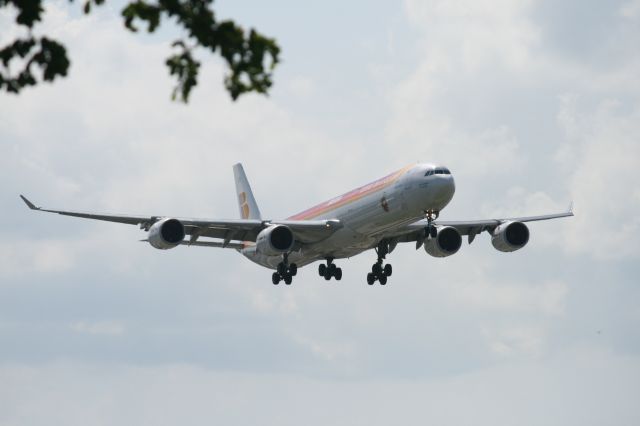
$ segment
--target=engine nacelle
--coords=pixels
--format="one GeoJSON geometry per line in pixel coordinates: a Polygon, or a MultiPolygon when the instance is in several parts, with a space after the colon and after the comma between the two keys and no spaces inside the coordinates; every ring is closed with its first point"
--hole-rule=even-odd
{"type": "Polygon", "coordinates": [[[498,250],[502,252],[511,252],[519,249],[525,246],[529,240],[529,231],[526,225],[521,222],[505,222],[496,227],[492,234],[492,245],[498,250]]]}
{"type": "Polygon", "coordinates": [[[294,244],[294,238],[293,233],[289,227],[282,225],[273,225],[266,228],[259,233],[256,240],[256,251],[262,254],[271,256],[278,255],[291,251],[294,244]]]}
{"type": "Polygon", "coordinates": [[[438,232],[436,238],[428,238],[424,240],[424,250],[430,255],[434,257],[446,257],[454,254],[461,248],[462,240],[460,233],[456,228],[448,226],[444,227],[438,228],[438,232]]]}
{"type": "Polygon", "coordinates": [[[151,226],[149,230],[148,239],[149,243],[155,248],[164,250],[173,248],[180,244],[180,242],[185,238],[185,230],[183,225],[178,219],[166,218],[158,221],[151,226]]]}

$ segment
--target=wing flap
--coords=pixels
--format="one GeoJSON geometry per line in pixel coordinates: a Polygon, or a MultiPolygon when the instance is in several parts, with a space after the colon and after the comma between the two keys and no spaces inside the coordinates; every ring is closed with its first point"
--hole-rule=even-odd
{"type": "Polygon", "coordinates": [[[334,219],[330,220],[313,220],[293,221],[289,220],[277,221],[272,221],[271,224],[278,224],[288,226],[292,231],[296,240],[304,244],[316,243],[330,237],[330,236],[343,227],[342,223],[339,220],[334,219]]]}
{"type": "Polygon", "coordinates": [[[191,242],[186,240],[180,243],[181,245],[194,246],[206,247],[227,248],[234,249],[238,250],[244,248],[243,244],[239,242],[232,242],[224,243],[226,242],[208,241],[199,241],[191,242]]]}

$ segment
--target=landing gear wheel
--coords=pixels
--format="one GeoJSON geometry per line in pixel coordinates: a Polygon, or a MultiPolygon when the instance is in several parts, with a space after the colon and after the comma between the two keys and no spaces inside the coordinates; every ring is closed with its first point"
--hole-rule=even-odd
{"type": "Polygon", "coordinates": [[[282,262],[277,265],[277,271],[280,276],[284,276],[286,274],[287,270],[286,264],[283,262],[282,262]]]}
{"type": "Polygon", "coordinates": [[[337,268],[335,271],[334,276],[337,281],[340,281],[342,277],[342,270],[341,268],[337,268]]]}
{"type": "Polygon", "coordinates": [[[384,265],[383,262],[387,255],[395,245],[394,241],[381,240],[375,249],[377,256],[377,262],[372,265],[371,272],[367,276],[367,284],[372,285],[375,281],[379,281],[381,285],[386,285],[388,279],[392,274],[393,270],[391,264],[384,265]]]}
{"type": "Polygon", "coordinates": [[[276,266],[276,271],[272,275],[272,283],[276,285],[282,280],[284,280],[285,284],[290,285],[292,282],[293,276],[297,275],[297,265],[294,263],[289,264],[288,258],[289,254],[284,252],[283,256],[283,260],[276,266]]]}
{"type": "Polygon", "coordinates": [[[383,271],[385,276],[388,277],[392,275],[392,265],[390,264],[386,264],[384,267],[383,271]]]}
{"type": "Polygon", "coordinates": [[[333,277],[338,281],[342,279],[342,270],[336,266],[333,262],[333,257],[326,257],[326,264],[320,264],[318,267],[318,271],[319,275],[323,277],[328,281],[333,277]]]}
{"type": "Polygon", "coordinates": [[[375,263],[372,267],[372,273],[376,276],[380,275],[382,271],[381,263],[375,263]]]}
{"type": "Polygon", "coordinates": [[[327,270],[327,266],[324,264],[320,264],[318,268],[319,275],[321,276],[325,276],[326,270],[327,270]]]}
{"type": "Polygon", "coordinates": [[[368,285],[373,285],[376,279],[376,278],[373,273],[368,273],[367,276],[367,281],[368,285]]]}

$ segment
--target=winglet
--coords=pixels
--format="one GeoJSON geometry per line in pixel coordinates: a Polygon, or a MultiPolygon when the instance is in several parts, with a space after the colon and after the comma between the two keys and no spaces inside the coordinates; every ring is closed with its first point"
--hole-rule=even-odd
{"type": "Polygon", "coordinates": [[[37,207],[24,196],[22,195],[20,195],[21,198],[30,209],[35,210],[39,210],[42,208],[38,207],[37,207]]]}
{"type": "Polygon", "coordinates": [[[568,212],[572,214],[573,216],[573,210],[574,204],[572,200],[569,206],[568,212]]]}

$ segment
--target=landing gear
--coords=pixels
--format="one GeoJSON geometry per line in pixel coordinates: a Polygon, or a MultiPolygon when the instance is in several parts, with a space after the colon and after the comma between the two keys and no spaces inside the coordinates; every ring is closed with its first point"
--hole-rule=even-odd
{"type": "Polygon", "coordinates": [[[437,236],[437,229],[436,227],[432,225],[432,222],[437,219],[439,215],[439,211],[429,210],[427,212],[426,210],[427,223],[426,234],[430,236],[432,238],[436,238],[437,236]]]}
{"type": "Polygon", "coordinates": [[[342,269],[333,264],[333,258],[327,258],[327,264],[319,264],[318,271],[319,275],[323,277],[328,281],[333,277],[338,281],[340,281],[342,277],[342,269]]]}
{"type": "Polygon", "coordinates": [[[272,283],[277,286],[282,279],[286,285],[291,285],[293,277],[297,275],[297,265],[294,263],[289,264],[288,259],[288,255],[286,252],[283,256],[283,261],[278,264],[276,268],[276,272],[272,273],[272,283]]]}
{"type": "Polygon", "coordinates": [[[375,281],[379,281],[381,285],[386,285],[388,277],[392,275],[393,270],[391,264],[383,265],[383,261],[389,252],[389,243],[383,240],[378,245],[376,249],[375,249],[378,256],[377,262],[372,265],[371,272],[367,274],[367,285],[373,285],[375,281]]]}

